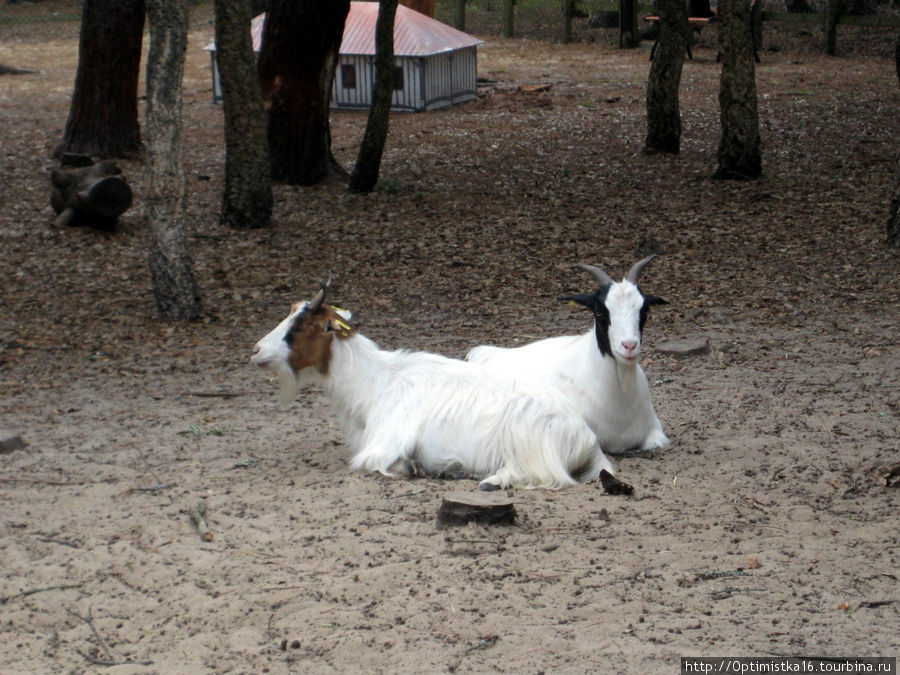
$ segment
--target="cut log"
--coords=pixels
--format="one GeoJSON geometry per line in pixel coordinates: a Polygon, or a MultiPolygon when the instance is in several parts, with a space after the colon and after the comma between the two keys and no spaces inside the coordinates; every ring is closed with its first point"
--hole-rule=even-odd
{"type": "Polygon", "coordinates": [[[119,216],[130,208],[133,198],[133,194],[119,167],[113,162],[107,161],[99,164],[72,168],[62,167],[51,172],[51,205],[57,214],[54,224],[59,226],[66,225],[74,226],[85,225],[102,230],[114,230],[119,216]]]}
{"type": "Polygon", "coordinates": [[[478,491],[469,492],[457,491],[445,495],[436,517],[437,527],[445,527],[463,525],[472,522],[484,525],[513,525],[516,513],[512,500],[504,492],[488,492],[478,491]]]}

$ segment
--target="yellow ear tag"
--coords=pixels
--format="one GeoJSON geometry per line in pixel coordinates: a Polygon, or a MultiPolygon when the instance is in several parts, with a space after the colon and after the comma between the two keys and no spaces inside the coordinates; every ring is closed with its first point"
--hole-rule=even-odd
{"type": "Polygon", "coordinates": [[[332,325],[336,327],[338,335],[343,338],[349,337],[352,330],[351,326],[341,319],[340,318],[336,318],[331,321],[332,325]]]}

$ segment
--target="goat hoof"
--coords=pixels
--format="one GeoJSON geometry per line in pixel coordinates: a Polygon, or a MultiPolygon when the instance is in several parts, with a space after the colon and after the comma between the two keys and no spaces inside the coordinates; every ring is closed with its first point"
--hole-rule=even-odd
{"type": "Polygon", "coordinates": [[[606,470],[600,472],[600,481],[605,492],[611,495],[632,495],[634,492],[634,487],[616,478],[606,470]]]}
{"type": "Polygon", "coordinates": [[[428,476],[427,472],[421,464],[413,459],[411,459],[406,462],[405,471],[406,475],[410,478],[423,478],[428,476]]]}
{"type": "Polygon", "coordinates": [[[489,492],[500,490],[500,486],[496,484],[487,482],[480,482],[478,488],[479,490],[489,492]]]}

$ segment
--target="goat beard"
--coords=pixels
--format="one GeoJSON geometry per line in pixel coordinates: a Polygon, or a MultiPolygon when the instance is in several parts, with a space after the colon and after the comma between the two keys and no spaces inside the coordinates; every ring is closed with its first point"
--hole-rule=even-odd
{"type": "Polygon", "coordinates": [[[288,406],[298,394],[300,386],[298,379],[292,368],[286,363],[279,365],[277,370],[277,374],[280,386],[280,400],[283,406],[288,406]]]}

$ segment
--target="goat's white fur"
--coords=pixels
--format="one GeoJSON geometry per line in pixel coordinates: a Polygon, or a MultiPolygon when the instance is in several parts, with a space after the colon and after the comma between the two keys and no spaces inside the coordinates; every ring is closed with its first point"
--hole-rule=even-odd
{"type": "Polygon", "coordinates": [[[547,338],[518,348],[479,346],[472,349],[466,357],[469,361],[483,365],[502,373],[513,374],[522,381],[531,381],[533,386],[548,385],[564,395],[593,430],[601,446],[609,454],[620,454],[635,447],[644,450],[666,447],[670,442],[654,409],[646,376],[638,361],[641,345],[639,318],[643,297],[634,283],[625,280],[612,284],[604,300],[610,316],[609,341],[613,356],[604,356],[598,347],[595,329],[582,335],[547,338]]]}
{"type": "Polygon", "coordinates": [[[312,367],[295,374],[288,362],[289,349],[283,338],[297,314],[304,310],[305,304],[296,305],[289,317],[258,343],[251,358],[255,364],[274,368],[281,380],[283,397],[292,398],[300,385],[318,384],[330,400],[353,454],[351,468],[362,471],[376,471],[386,475],[408,471],[411,460],[429,474],[458,470],[481,481],[483,487],[562,488],[598,477],[602,471],[616,473],[587,424],[562,396],[529,390],[527,386],[478,365],[425,352],[385,351],[357,332],[345,338],[332,337],[329,369],[324,375],[312,367]]]}

